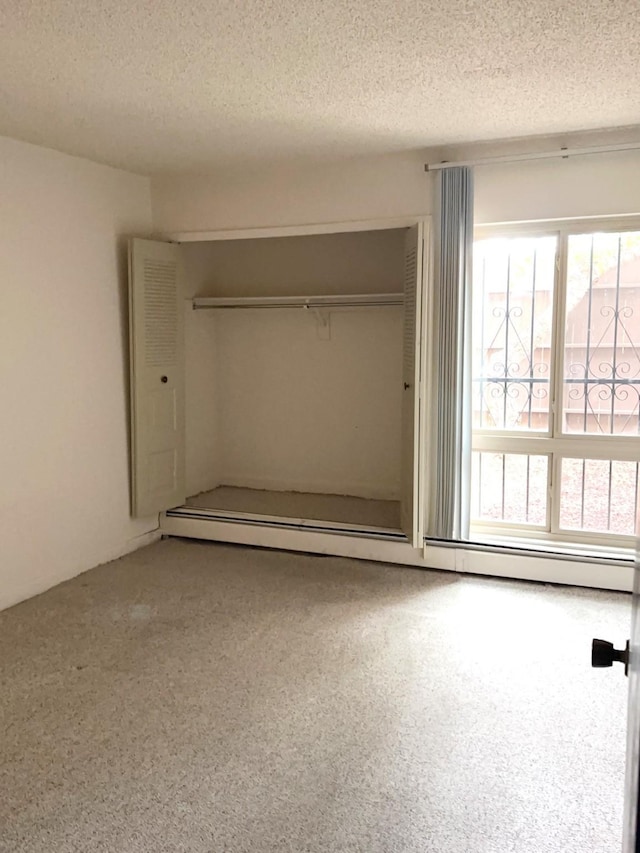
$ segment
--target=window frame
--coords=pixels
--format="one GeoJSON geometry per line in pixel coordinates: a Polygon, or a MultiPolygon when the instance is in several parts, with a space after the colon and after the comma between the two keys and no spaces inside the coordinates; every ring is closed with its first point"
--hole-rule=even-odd
{"type": "Polygon", "coordinates": [[[574,530],[560,527],[561,467],[564,458],[597,459],[638,462],[640,458],[640,436],[614,436],[565,432],[563,428],[564,345],[566,329],[566,304],[569,236],[584,234],[640,231],[640,215],[620,217],[572,219],[479,225],[474,229],[474,244],[483,239],[552,236],[557,237],[554,283],[549,389],[549,414],[547,430],[522,430],[472,429],[472,451],[545,455],[549,456],[547,494],[547,523],[544,529],[536,525],[471,519],[470,538],[491,539],[507,537],[567,545],[621,548],[632,548],[636,541],[636,535],[574,530]]]}

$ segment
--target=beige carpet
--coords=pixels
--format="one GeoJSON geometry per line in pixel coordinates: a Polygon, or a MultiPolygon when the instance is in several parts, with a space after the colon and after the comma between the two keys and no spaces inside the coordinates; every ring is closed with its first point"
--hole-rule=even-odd
{"type": "Polygon", "coordinates": [[[170,539],[93,571],[0,615],[1,691],[0,849],[5,853],[139,853],[243,853],[269,851],[300,853],[619,853],[621,835],[626,683],[620,670],[592,671],[589,667],[590,640],[594,635],[622,641],[628,634],[628,596],[471,578],[351,561],[170,539]]]}
{"type": "Polygon", "coordinates": [[[374,500],[350,496],[260,490],[225,486],[221,486],[213,490],[201,493],[187,499],[187,506],[273,516],[316,520],[394,529],[400,529],[400,501],[374,500]]]}

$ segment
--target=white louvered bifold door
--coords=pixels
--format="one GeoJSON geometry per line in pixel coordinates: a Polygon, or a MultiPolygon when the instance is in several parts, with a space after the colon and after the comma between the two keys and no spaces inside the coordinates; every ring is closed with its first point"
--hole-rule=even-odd
{"type": "Polygon", "coordinates": [[[185,503],[185,455],[184,392],[185,388],[184,327],[181,250],[179,245],[132,238],[129,244],[130,365],[131,389],[132,515],[142,518],[185,503]]]}
{"type": "Polygon", "coordinates": [[[414,548],[421,548],[423,536],[423,518],[420,481],[420,461],[422,456],[420,446],[421,424],[421,350],[423,299],[424,223],[420,223],[407,230],[405,241],[404,296],[402,434],[401,517],[401,528],[414,548]]]}

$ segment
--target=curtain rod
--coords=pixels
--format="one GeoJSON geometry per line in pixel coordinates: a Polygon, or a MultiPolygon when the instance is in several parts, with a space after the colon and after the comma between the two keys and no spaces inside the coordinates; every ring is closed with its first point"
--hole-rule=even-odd
{"type": "Polygon", "coordinates": [[[518,154],[457,161],[425,164],[425,171],[435,171],[464,166],[477,166],[558,158],[566,159],[573,156],[578,156],[636,150],[640,150],[640,142],[633,142],[583,148],[561,148],[561,150],[536,153],[518,154]]]}

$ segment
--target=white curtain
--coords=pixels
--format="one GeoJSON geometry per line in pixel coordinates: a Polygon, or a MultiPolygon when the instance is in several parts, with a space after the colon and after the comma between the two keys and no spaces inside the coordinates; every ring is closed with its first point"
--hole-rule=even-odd
{"type": "Polygon", "coordinates": [[[471,281],[473,238],[473,170],[465,166],[440,170],[437,177],[435,217],[435,255],[432,341],[434,404],[431,427],[433,442],[429,478],[429,537],[459,540],[469,538],[469,500],[471,469],[471,339],[471,281]]]}

